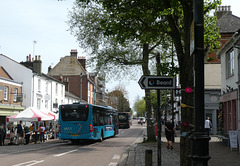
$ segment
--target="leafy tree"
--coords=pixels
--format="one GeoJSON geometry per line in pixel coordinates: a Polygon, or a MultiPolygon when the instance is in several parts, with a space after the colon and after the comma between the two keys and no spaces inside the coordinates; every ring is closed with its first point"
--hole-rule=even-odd
{"type": "Polygon", "coordinates": [[[136,112],[137,113],[136,116],[141,117],[145,117],[145,111],[146,103],[144,99],[139,100],[141,99],[137,100],[134,104],[134,109],[136,112]]]}
{"type": "MultiPolygon", "coordinates": [[[[142,70],[144,75],[150,75],[149,65],[150,53],[161,44],[167,45],[168,42],[164,43],[165,39],[168,37],[165,32],[161,31],[165,21],[158,18],[158,8],[154,8],[154,6],[159,6],[154,3],[133,2],[109,1],[92,1],[77,1],[76,5],[71,15],[70,24],[70,28],[76,36],[82,47],[89,49],[90,47],[92,57],[89,61],[96,62],[98,68],[112,69],[123,66],[122,70],[126,69],[126,66],[133,65],[142,65],[142,70]],[[138,7],[142,8],[140,11],[138,7]],[[151,8],[148,8],[150,4],[151,8]]],[[[150,92],[150,90],[145,90],[146,109],[147,113],[147,121],[151,118],[152,114],[150,92]]],[[[150,121],[147,123],[148,139],[155,140],[154,128],[150,121]]]]}
{"type": "MultiPolygon", "coordinates": [[[[144,76],[152,74],[149,69],[149,65],[153,51],[157,52],[161,50],[163,45],[166,49],[170,45],[169,41],[173,41],[179,65],[180,79],[180,83],[183,89],[187,87],[193,87],[193,56],[190,55],[190,29],[193,17],[193,0],[157,0],[147,1],[141,0],[135,1],[113,0],[115,1],[104,0],[100,1],[96,0],[78,0],[71,14],[70,21],[70,28],[77,38],[81,46],[91,51],[92,58],[90,60],[96,64],[98,68],[113,69],[124,66],[123,70],[128,70],[127,66],[134,65],[141,65],[144,76]]],[[[214,17],[209,14],[210,10],[215,9],[221,0],[205,0],[205,25],[212,28],[205,28],[205,52],[207,53],[216,46],[215,41],[219,37],[214,17]]],[[[182,126],[182,130],[190,133],[185,137],[181,137],[181,141],[180,145],[181,149],[181,165],[191,165],[191,161],[188,156],[190,152],[190,145],[188,137],[191,133],[192,128],[182,126]]],[[[189,107],[183,107],[181,113],[182,117],[182,121],[194,124],[193,117],[193,109],[189,107]]],[[[145,90],[146,109],[148,118],[152,116],[151,107],[151,99],[149,90],[145,90]]],[[[189,94],[182,92],[182,103],[193,106],[193,94],[189,94]]],[[[147,127],[148,133],[148,139],[155,139],[153,126],[149,122],[147,127]]]]}
{"type": "Polygon", "coordinates": [[[114,88],[116,89],[111,92],[107,94],[107,105],[109,105],[113,107],[113,108],[117,108],[119,112],[131,112],[131,110],[129,102],[126,98],[127,92],[124,87],[123,87],[119,85],[120,86],[118,86],[114,88]]]}

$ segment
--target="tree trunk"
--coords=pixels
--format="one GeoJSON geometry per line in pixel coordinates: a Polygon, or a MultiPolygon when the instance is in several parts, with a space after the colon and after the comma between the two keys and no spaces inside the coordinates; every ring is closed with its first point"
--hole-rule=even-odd
{"type": "MultiPolygon", "coordinates": [[[[151,121],[152,115],[151,96],[150,91],[150,90],[145,90],[145,96],[146,106],[147,122],[147,139],[150,141],[154,141],[156,140],[154,126],[153,121],[151,121]]],[[[144,44],[143,47],[143,60],[142,67],[143,73],[144,75],[148,75],[150,74],[148,66],[149,58],[149,48],[148,44],[144,44]]]]}

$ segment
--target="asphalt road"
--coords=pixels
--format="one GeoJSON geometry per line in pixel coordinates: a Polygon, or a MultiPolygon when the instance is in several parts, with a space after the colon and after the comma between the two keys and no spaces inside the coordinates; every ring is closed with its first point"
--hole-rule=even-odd
{"type": "Polygon", "coordinates": [[[2,146],[0,150],[0,166],[30,166],[34,165],[41,166],[80,166],[115,166],[119,164],[121,160],[121,157],[131,144],[133,144],[142,133],[145,127],[140,125],[135,122],[130,129],[120,129],[120,134],[113,138],[106,139],[102,142],[88,143],[73,144],[69,141],[61,141],[63,140],[48,142],[44,144],[34,144],[15,146],[2,146]]]}

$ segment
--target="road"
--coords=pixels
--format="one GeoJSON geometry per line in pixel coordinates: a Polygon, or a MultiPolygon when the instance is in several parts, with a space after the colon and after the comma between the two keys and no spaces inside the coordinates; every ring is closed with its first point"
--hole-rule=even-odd
{"type": "Polygon", "coordinates": [[[131,144],[132,144],[142,135],[145,125],[142,126],[134,122],[132,127],[129,129],[120,129],[119,133],[116,137],[112,138],[106,139],[102,142],[88,143],[73,144],[69,141],[63,141],[61,140],[48,142],[44,144],[34,144],[15,146],[6,146],[0,147],[0,154],[1,166],[33,166],[31,165],[44,166],[48,165],[55,166],[112,166],[116,166],[121,161],[121,157],[131,144]]]}

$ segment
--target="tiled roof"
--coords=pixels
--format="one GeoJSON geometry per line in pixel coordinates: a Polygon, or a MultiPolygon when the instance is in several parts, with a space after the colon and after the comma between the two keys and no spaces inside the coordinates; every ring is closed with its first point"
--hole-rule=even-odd
{"type": "Polygon", "coordinates": [[[222,33],[233,33],[239,30],[237,29],[240,29],[240,18],[236,16],[231,14],[232,13],[227,13],[219,19],[217,23],[217,25],[219,28],[220,35],[222,33]]]}

